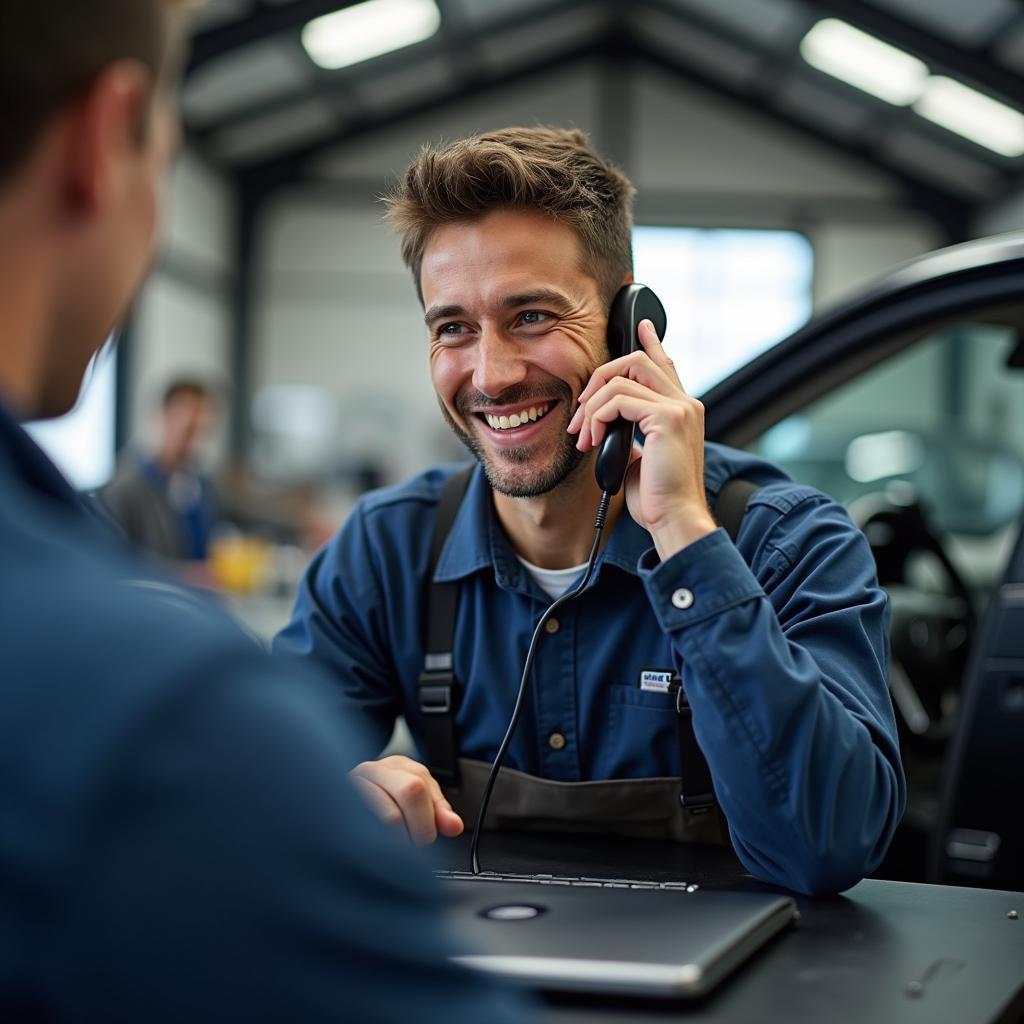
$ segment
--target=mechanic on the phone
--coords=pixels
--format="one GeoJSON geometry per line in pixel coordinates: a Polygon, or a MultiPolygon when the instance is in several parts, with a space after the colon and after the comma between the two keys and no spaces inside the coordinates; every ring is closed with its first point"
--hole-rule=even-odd
{"type": "Polygon", "coordinates": [[[605,330],[613,297],[632,277],[632,184],[596,153],[581,131],[516,127],[422,151],[388,202],[426,316],[431,376],[443,417],[479,462],[457,497],[436,558],[432,550],[442,491],[458,467],[442,467],[367,496],[307,571],[291,619],[275,646],[313,657],[333,671],[344,702],[357,709],[383,749],[398,715],[405,715],[425,764],[399,755],[362,763],[352,773],[373,806],[420,843],[459,833],[472,813],[510,718],[531,633],[544,608],[574,584],[587,560],[600,493],[593,471],[593,452],[616,417],[635,422],[644,440],[610,509],[603,547],[590,588],[548,623],[537,654],[532,690],[493,795],[489,824],[614,832],[701,842],[729,841],[753,875],[807,893],[842,891],[879,865],[903,811],[905,788],[888,688],[888,612],[867,543],[838,504],[748,453],[704,442],[703,406],[685,392],[686,367],[674,367],[649,321],[639,323],[640,351],[610,360],[605,330]],[[738,478],[749,488],[735,531],[716,524],[720,491],[738,478]],[[448,652],[428,638],[428,606],[442,606],[451,592],[448,652]],[[687,727],[703,755],[712,785],[695,795],[687,727]]]}

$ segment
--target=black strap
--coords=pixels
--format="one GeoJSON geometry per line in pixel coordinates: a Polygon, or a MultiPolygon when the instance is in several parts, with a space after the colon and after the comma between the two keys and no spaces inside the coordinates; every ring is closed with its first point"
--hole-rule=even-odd
{"type": "MultiPolygon", "coordinates": [[[[457,515],[473,470],[471,465],[452,475],[443,486],[436,515],[428,580],[425,661],[418,683],[418,704],[423,719],[424,753],[428,769],[445,786],[459,786],[458,753],[455,735],[455,717],[461,690],[453,670],[454,634],[460,588],[457,582],[437,583],[434,579],[441,551],[457,515]]],[[[671,686],[676,695],[677,723],[681,785],[680,802],[690,815],[706,814],[715,803],[710,770],[693,733],[692,712],[677,675],[671,686]]],[[[740,478],[732,478],[722,486],[712,510],[717,521],[735,542],[750,496],[758,489],[756,485],[740,478]]]]}
{"type": "MultiPolygon", "coordinates": [[[[680,761],[680,803],[689,815],[694,816],[708,813],[714,805],[715,799],[711,774],[707,761],[697,743],[692,724],[692,712],[680,679],[677,674],[673,679],[670,688],[676,695],[677,725],[677,738],[680,761]]],[[[755,484],[741,478],[733,478],[726,481],[719,492],[712,509],[715,519],[735,543],[749,499],[758,488],[755,484]]]]}
{"type": "Polygon", "coordinates": [[[714,805],[715,798],[710,768],[696,740],[692,722],[692,712],[679,677],[675,675],[670,686],[670,692],[674,692],[676,700],[677,722],[677,737],[680,761],[680,803],[689,815],[696,816],[708,813],[714,805]]]}
{"type": "Polygon", "coordinates": [[[758,485],[738,477],[727,480],[720,490],[713,507],[713,515],[721,527],[725,529],[731,539],[735,544],[750,497],[758,490],[758,485]]]}
{"type": "Polygon", "coordinates": [[[432,775],[445,786],[459,786],[457,748],[455,734],[455,717],[460,691],[453,669],[454,634],[460,586],[457,582],[437,583],[434,579],[442,548],[453,525],[474,467],[470,465],[452,475],[444,484],[437,508],[428,578],[425,656],[424,667],[418,681],[418,706],[423,719],[424,756],[432,775]]]}

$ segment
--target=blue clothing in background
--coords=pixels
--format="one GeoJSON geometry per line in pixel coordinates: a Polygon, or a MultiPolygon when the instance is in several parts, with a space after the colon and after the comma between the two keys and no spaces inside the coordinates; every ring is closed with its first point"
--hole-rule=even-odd
{"type": "Polygon", "coordinates": [[[156,460],[151,458],[142,460],[141,472],[178,518],[181,535],[182,554],[185,559],[203,560],[208,557],[210,541],[216,518],[216,503],[212,487],[207,477],[197,471],[182,470],[169,477],[156,460]]]}
{"type": "Polygon", "coordinates": [[[93,1022],[315,1022],[521,1022],[526,1011],[517,998],[449,964],[430,874],[413,851],[385,832],[349,786],[345,773],[371,749],[338,713],[336,698],[312,668],[268,657],[215,607],[152,575],[85,506],[27,436],[0,412],[0,1019],[93,1022]]]}
{"type": "MultiPolygon", "coordinates": [[[[563,781],[679,776],[675,696],[641,689],[643,670],[678,670],[693,711],[694,732],[709,763],[735,851],[755,876],[805,892],[841,891],[880,863],[904,808],[905,788],[888,688],[888,609],[866,541],[839,505],[749,454],[708,443],[705,474],[709,505],[727,479],[739,475],[761,486],[749,503],[735,546],[721,529],[660,563],[649,536],[625,512],[618,520],[587,593],[558,612],[557,631],[544,634],[537,653],[534,686],[504,764],[528,774],[563,781]]],[[[309,656],[332,670],[340,697],[361,716],[379,748],[388,740],[396,715],[404,714],[421,749],[423,733],[415,686],[423,665],[424,604],[437,499],[451,466],[364,497],[338,536],[312,561],[301,587],[291,622],[275,641],[277,649],[309,656]]],[[[460,756],[492,761],[508,724],[532,630],[549,601],[517,559],[494,513],[490,488],[477,469],[438,562],[437,581],[462,581],[454,648],[454,674],[464,687],[456,721],[460,756]]]]}

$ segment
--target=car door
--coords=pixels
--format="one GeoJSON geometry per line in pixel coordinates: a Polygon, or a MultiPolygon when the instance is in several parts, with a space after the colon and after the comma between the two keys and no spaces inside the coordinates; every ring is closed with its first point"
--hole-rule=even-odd
{"type": "Polygon", "coordinates": [[[1014,792],[1024,791],[1024,540],[1024,232],[960,246],[919,259],[810,323],[704,395],[708,438],[756,451],[844,503],[869,537],[893,610],[891,687],[909,786],[908,811],[880,875],[911,880],[933,879],[1024,888],[1024,832],[1015,826],[1014,792]]]}

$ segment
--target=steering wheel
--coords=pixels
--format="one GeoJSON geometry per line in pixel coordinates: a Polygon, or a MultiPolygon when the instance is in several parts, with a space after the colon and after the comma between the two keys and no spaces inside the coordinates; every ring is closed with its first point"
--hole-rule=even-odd
{"type": "Polygon", "coordinates": [[[876,561],[879,582],[889,593],[892,613],[890,689],[902,738],[913,745],[935,746],[949,738],[954,722],[956,703],[977,621],[969,588],[949,556],[939,534],[913,489],[908,485],[858,499],[850,513],[866,535],[876,561]],[[935,569],[925,585],[914,577],[928,560],[935,569]]]}

